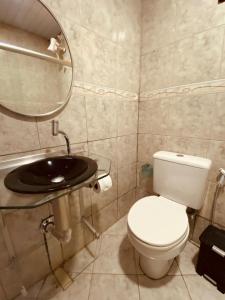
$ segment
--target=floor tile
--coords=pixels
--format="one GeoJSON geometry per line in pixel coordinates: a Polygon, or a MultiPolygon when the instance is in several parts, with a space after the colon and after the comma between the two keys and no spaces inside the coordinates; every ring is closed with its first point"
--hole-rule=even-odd
{"type": "Polygon", "coordinates": [[[123,217],[117,222],[106,231],[105,232],[104,234],[122,235],[126,235],[127,233],[127,215],[123,217]]]}
{"type": "Polygon", "coordinates": [[[204,278],[198,275],[188,275],[183,277],[186,283],[191,296],[192,300],[220,300],[225,299],[225,294],[223,294],[217,290],[217,287],[216,287],[209,282],[204,278]]]}
{"type": "Polygon", "coordinates": [[[89,300],[139,300],[139,293],[138,288],[137,279],[136,275],[113,275],[93,274],[92,282],[90,292],[90,296],[89,300]]]}
{"type": "Polygon", "coordinates": [[[190,300],[190,297],[182,276],[167,276],[161,279],[156,280],[150,279],[143,275],[138,275],[139,279],[140,297],[141,300],[148,300],[152,299],[157,300],[190,300]]]}
{"type": "Polygon", "coordinates": [[[128,237],[120,235],[116,236],[117,235],[104,235],[102,238],[102,242],[99,256],[96,260],[94,264],[94,268],[93,272],[96,273],[119,274],[136,274],[134,251],[133,246],[129,243],[128,237]]]}
{"type": "Polygon", "coordinates": [[[91,280],[91,274],[81,274],[75,279],[73,283],[69,288],[64,291],[59,287],[55,280],[55,278],[51,275],[49,276],[44,285],[37,299],[40,300],[72,300],[76,299],[83,300],[88,300],[90,286],[91,280]]]}
{"type": "Polygon", "coordinates": [[[185,275],[188,274],[196,274],[195,266],[197,262],[198,249],[199,248],[192,244],[193,243],[188,242],[185,247],[185,248],[182,252],[178,258],[177,256],[177,262],[180,269],[181,273],[185,275]]]}
{"type": "Polygon", "coordinates": [[[72,278],[76,277],[78,273],[82,272],[83,273],[92,273],[94,261],[98,254],[100,246],[100,239],[92,242],[67,261],[65,262],[64,267],[65,271],[69,273],[72,278]]]}

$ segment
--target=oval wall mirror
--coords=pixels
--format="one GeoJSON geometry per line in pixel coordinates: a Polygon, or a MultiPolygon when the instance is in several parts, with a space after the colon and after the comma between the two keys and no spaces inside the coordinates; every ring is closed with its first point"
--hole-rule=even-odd
{"type": "Polygon", "coordinates": [[[38,0],[0,0],[0,100],[0,105],[14,112],[28,116],[47,116],[59,110],[66,104],[70,97],[73,75],[72,64],[72,60],[67,40],[60,25],[50,11],[38,0]]]}

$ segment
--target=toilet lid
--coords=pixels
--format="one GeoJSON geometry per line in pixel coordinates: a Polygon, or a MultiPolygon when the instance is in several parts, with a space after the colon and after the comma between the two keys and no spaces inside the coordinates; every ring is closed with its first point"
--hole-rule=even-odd
{"type": "Polygon", "coordinates": [[[131,231],[137,238],[146,243],[155,246],[167,246],[172,244],[179,240],[185,234],[188,227],[188,220],[186,212],[186,207],[182,205],[163,197],[149,196],[141,199],[134,204],[130,210],[128,216],[128,226],[131,231]]]}

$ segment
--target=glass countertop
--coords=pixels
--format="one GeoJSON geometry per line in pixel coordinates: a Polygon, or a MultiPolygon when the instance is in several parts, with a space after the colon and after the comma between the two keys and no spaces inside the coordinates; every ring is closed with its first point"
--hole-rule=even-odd
{"type": "Polygon", "coordinates": [[[110,175],[111,161],[108,159],[99,155],[93,154],[89,154],[89,155],[77,153],[73,153],[70,155],[82,155],[90,158],[96,161],[98,168],[95,174],[83,182],[79,184],[69,188],[54,192],[49,193],[35,194],[26,194],[18,193],[11,191],[5,187],[4,183],[4,179],[7,174],[16,168],[23,165],[39,160],[49,157],[65,155],[62,151],[58,152],[52,152],[47,154],[45,153],[38,154],[26,156],[21,157],[0,162],[0,210],[17,209],[30,209],[35,208],[50,202],[56,199],[78,190],[83,187],[92,188],[96,181],[110,175]]]}

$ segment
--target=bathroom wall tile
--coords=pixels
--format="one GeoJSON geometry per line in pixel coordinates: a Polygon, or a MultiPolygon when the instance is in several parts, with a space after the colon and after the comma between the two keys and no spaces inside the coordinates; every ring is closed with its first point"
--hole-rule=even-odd
{"type": "Polygon", "coordinates": [[[159,0],[157,1],[142,1],[142,31],[143,29],[142,36],[142,54],[144,54],[151,50],[162,47],[171,43],[176,39],[175,22],[176,24],[176,0],[170,0],[169,1],[163,0],[159,0]]]}
{"type": "Polygon", "coordinates": [[[177,85],[197,82],[202,81],[206,81],[216,79],[219,77],[222,52],[223,34],[223,28],[216,28],[206,32],[200,33],[190,38],[185,39],[180,41],[176,44],[176,58],[174,61],[174,68],[173,73],[175,77],[175,84],[177,85]]]}
{"type": "Polygon", "coordinates": [[[9,258],[10,260],[9,254],[7,250],[6,244],[4,238],[2,228],[0,231],[0,250],[1,248],[0,255],[0,270],[5,267],[9,264],[9,258]]]}
{"type": "Polygon", "coordinates": [[[2,300],[6,300],[5,292],[4,292],[2,287],[1,286],[0,284],[0,299],[2,300]]]}
{"type": "Polygon", "coordinates": [[[161,134],[162,132],[164,135],[168,127],[169,114],[169,110],[171,101],[171,99],[158,99],[160,100],[145,101],[141,101],[139,105],[139,133],[148,133],[161,134]]]}
{"type": "Polygon", "coordinates": [[[225,229],[225,220],[224,216],[225,206],[225,195],[224,191],[221,191],[219,196],[216,202],[214,218],[214,222],[219,225],[224,227],[225,229]]]}
{"type": "MultiPolygon", "coordinates": [[[[63,256],[64,260],[65,260],[71,257],[89,243],[93,240],[93,236],[83,222],[81,223],[76,223],[72,221],[71,224],[72,233],[72,237],[69,243],[62,244],[63,254],[63,256]]],[[[88,217],[87,219],[91,224],[92,222],[91,217],[88,217]]]]}
{"type": "Polygon", "coordinates": [[[109,204],[115,200],[117,200],[117,170],[113,169],[112,169],[110,173],[110,174],[112,181],[112,186],[108,191],[97,193],[93,191],[91,191],[92,207],[92,213],[96,213],[109,204]]]}
{"type": "Polygon", "coordinates": [[[97,2],[95,1],[82,0],[81,2],[80,0],[81,16],[81,22],[84,26],[93,31],[106,38],[113,40],[115,29],[116,15],[116,8],[115,1],[111,0],[107,1],[101,0],[97,2]],[[104,24],[104,26],[101,25],[104,24]]]}
{"type": "Polygon", "coordinates": [[[38,134],[36,124],[34,119],[26,120],[22,117],[16,117],[11,113],[7,113],[0,111],[0,121],[1,125],[0,138],[1,142],[0,147],[0,155],[4,155],[12,153],[16,153],[31,150],[40,149],[38,134]]]}
{"type": "Polygon", "coordinates": [[[40,225],[42,218],[45,218],[49,216],[48,206],[42,206],[33,210],[18,210],[14,212],[10,213],[5,216],[5,220],[15,251],[17,255],[27,255],[27,253],[39,245],[43,244],[43,238],[42,234],[40,230],[40,225]]]}
{"type": "Polygon", "coordinates": [[[190,276],[183,276],[192,299],[193,300],[209,300],[213,299],[220,300],[224,299],[224,294],[223,294],[217,290],[217,288],[203,277],[201,275],[201,277],[197,275],[194,275],[190,276]]]}
{"type": "Polygon", "coordinates": [[[165,299],[169,299],[180,300],[178,299],[186,300],[190,300],[189,294],[186,287],[183,279],[182,276],[167,276],[161,279],[155,280],[148,278],[144,275],[140,275],[138,276],[139,280],[140,296],[141,300],[145,300],[152,299],[156,300],[165,299]]]}
{"type": "Polygon", "coordinates": [[[82,216],[83,216],[87,217],[91,215],[91,192],[90,190],[86,188],[83,188],[69,195],[70,211],[72,220],[74,223],[78,223],[82,221],[81,220],[82,216]]]}
{"type": "Polygon", "coordinates": [[[184,137],[168,136],[164,136],[164,149],[168,149],[166,150],[169,151],[198,156],[205,157],[206,157],[209,145],[209,141],[195,138],[184,137]]]}
{"type": "Polygon", "coordinates": [[[58,268],[63,262],[63,254],[61,244],[55,237],[51,236],[50,237],[48,240],[48,243],[49,251],[53,268],[54,269],[58,268]]]}
{"type": "Polygon", "coordinates": [[[198,251],[200,250],[196,246],[189,242],[188,241],[184,249],[181,253],[176,259],[182,275],[192,274],[196,274],[196,270],[195,269],[197,261],[198,251]]]}
{"type": "Polygon", "coordinates": [[[182,98],[178,97],[171,99],[168,126],[167,132],[172,135],[179,136],[202,138],[209,138],[212,136],[211,123],[212,125],[213,116],[212,111],[213,111],[215,95],[200,95],[198,96],[186,96],[182,98]]]}
{"type": "Polygon", "coordinates": [[[117,201],[118,200],[114,201],[107,206],[100,210],[98,213],[94,214],[93,215],[93,224],[96,230],[100,232],[103,232],[117,221],[117,201]]]}
{"type": "Polygon", "coordinates": [[[197,243],[198,244],[200,244],[199,237],[209,224],[209,221],[201,217],[197,216],[196,219],[196,221],[194,229],[193,238],[192,236],[193,241],[197,243]]]}
{"type": "Polygon", "coordinates": [[[158,151],[163,151],[161,150],[167,149],[165,145],[165,138],[164,136],[148,134],[139,134],[138,137],[138,161],[145,162],[149,162],[153,163],[153,154],[158,151]]]}
{"type": "Polygon", "coordinates": [[[123,101],[118,101],[118,129],[117,127],[118,136],[134,134],[137,132],[138,114],[138,103],[133,101],[127,101],[129,102],[123,101]]]}
{"type": "Polygon", "coordinates": [[[225,22],[224,11],[225,13],[225,4],[218,5],[218,1],[210,0],[205,1],[201,0],[196,3],[196,1],[192,0],[184,3],[180,0],[176,1],[177,7],[176,22],[176,26],[178,38],[182,38],[186,36],[191,35],[195,33],[204,31],[214,26],[224,24],[225,22]]]}
{"type": "Polygon", "coordinates": [[[119,44],[129,49],[129,51],[134,51],[138,57],[139,55],[140,48],[141,26],[141,1],[132,0],[128,1],[114,1],[116,8],[116,18],[114,40],[119,44]]]}
{"type": "MultiPolygon", "coordinates": [[[[27,299],[32,300],[37,299],[39,293],[43,285],[44,281],[45,280],[40,280],[28,289],[27,290],[27,299]]],[[[14,299],[16,300],[24,300],[24,296],[23,295],[19,295],[19,296],[14,299]]]]}
{"type": "Polygon", "coordinates": [[[102,300],[106,299],[110,300],[119,299],[123,299],[138,300],[139,298],[137,279],[135,275],[131,275],[127,276],[123,275],[115,275],[107,274],[109,275],[101,274],[93,274],[92,283],[90,291],[90,300],[96,300],[94,299],[102,300]]]}
{"type": "Polygon", "coordinates": [[[117,66],[116,85],[117,89],[132,92],[138,93],[139,89],[139,79],[140,65],[140,61],[139,56],[133,55],[126,49],[122,47],[117,47],[117,66]]]}
{"type": "Polygon", "coordinates": [[[89,154],[94,154],[99,155],[106,158],[110,159],[111,161],[112,166],[117,167],[117,139],[115,138],[111,138],[107,139],[88,142],[88,146],[89,154]]]}
{"type": "Polygon", "coordinates": [[[89,141],[114,137],[117,135],[117,101],[111,96],[103,96],[97,95],[99,96],[86,96],[86,105],[87,117],[88,139],[89,141]]]}
{"type": "Polygon", "coordinates": [[[223,93],[213,96],[215,97],[215,101],[214,103],[215,107],[213,120],[212,123],[212,133],[213,139],[218,140],[225,140],[225,98],[225,94],[223,93]]]}
{"type": "Polygon", "coordinates": [[[149,186],[145,187],[146,186],[137,186],[136,191],[135,198],[136,196],[136,201],[144,197],[151,195],[153,192],[151,191],[152,192],[147,191],[149,190],[149,186]]]}
{"type": "Polygon", "coordinates": [[[135,134],[136,135],[132,135],[122,136],[117,138],[117,144],[118,164],[118,168],[120,168],[124,166],[124,164],[126,164],[136,162],[137,158],[137,135],[135,134]]]}
{"type": "Polygon", "coordinates": [[[29,287],[40,280],[40,278],[44,278],[49,272],[50,274],[50,268],[48,262],[46,251],[44,246],[40,246],[42,247],[36,249],[25,256],[19,260],[21,276],[22,281],[26,287],[29,287]]]}
{"type": "MultiPolygon", "coordinates": [[[[137,164],[137,190],[136,194],[139,194],[144,196],[143,197],[153,193],[153,178],[152,174],[146,174],[143,170],[143,166],[147,165],[146,164],[146,162],[139,161],[137,164]]],[[[141,198],[142,196],[141,197],[138,198],[141,198]]]]}
{"type": "Polygon", "coordinates": [[[0,271],[0,281],[4,289],[6,295],[6,299],[12,299],[18,295],[23,284],[21,277],[21,273],[20,272],[15,264],[12,264],[8,266],[0,271]]]}
{"type": "Polygon", "coordinates": [[[39,120],[37,124],[38,124],[38,128],[41,146],[42,147],[51,147],[61,145],[65,145],[65,138],[61,135],[56,136],[52,136],[52,125],[51,120],[54,119],[59,120],[59,126],[61,130],[65,131],[68,135],[71,143],[77,143],[87,141],[86,117],[85,104],[85,100],[83,96],[77,95],[73,90],[71,98],[68,104],[64,110],[58,115],[50,119],[47,119],[43,121],[39,120]]]}
{"type": "Polygon", "coordinates": [[[124,195],[118,199],[118,212],[119,218],[120,218],[127,214],[132,205],[134,204],[136,200],[135,195],[135,189],[133,189],[133,190],[124,195]]]}
{"type": "Polygon", "coordinates": [[[174,45],[172,45],[150,51],[148,54],[141,56],[141,90],[142,92],[154,90],[172,86],[174,81],[174,77],[173,60],[174,54],[176,50],[174,45]]]}
{"type": "Polygon", "coordinates": [[[136,187],[136,163],[132,164],[125,165],[121,168],[118,171],[118,195],[119,197],[126,193],[132,189],[136,187]]]}
{"type": "Polygon", "coordinates": [[[208,158],[212,160],[212,164],[209,175],[209,180],[215,183],[219,168],[223,167],[225,158],[225,142],[221,141],[210,140],[209,147],[207,154],[207,158],[208,158]]]}
{"type": "Polygon", "coordinates": [[[135,274],[135,266],[134,249],[129,240],[127,236],[119,235],[104,235],[102,240],[99,257],[95,261],[94,266],[93,273],[116,274],[135,274]]]}
{"type": "Polygon", "coordinates": [[[203,206],[199,212],[198,214],[203,217],[209,220],[211,219],[211,215],[213,202],[214,193],[215,193],[216,184],[214,183],[208,182],[207,188],[204,200],[203,206]]]}
{"type": "Polygon", "coordinates": [[[115,78],[116,72],[116,45],[112,42],[97,35],[91,31],[82,29],[81,37],[82,49],[82,59],[83,77],[83,81],[102,86],[111,87],[116,87],[116,76],[115,78]]]}

